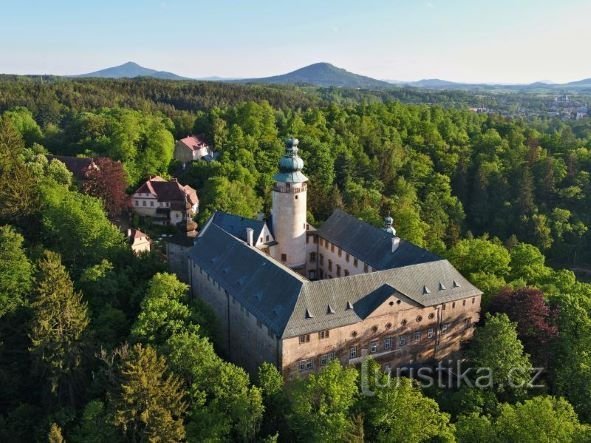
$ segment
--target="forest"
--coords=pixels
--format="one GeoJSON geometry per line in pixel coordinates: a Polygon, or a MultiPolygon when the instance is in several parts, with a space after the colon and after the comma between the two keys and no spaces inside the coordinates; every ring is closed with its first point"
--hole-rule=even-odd
{"type": "Polygon", "coordinates": [[[591,120],[523,119],[469,112],[466,92],[433,92],[410,96],[382,96],[362,91],[147,80],[77,80],[2,76],[0,84],[0,440],[61,442],[226,441],[550,442],[591,442],[591,285],[585,281],[591,272],[591,120]],[[309,223],[319,226],[337,206],[378,227],[389,212],[399,236],[447,258],[484,293],[481,321],[465,353],[467,365],[493,368],[495,382],[485,389],[423,389],[409,378],[382,388],[380,367],[369,361],[376,396],[362,395],[360,370],[333,363],[307,379],[285,382],[274,366],[264,365],[250,375],[215,352],[216,321],[205,305],[188,298],[187,287],[170,274],[158,254],[134,256],[115,224],[125,206],[125,195],[149,175],[175,176],[198,191],[200,202],[199,225],[217,209],[250,217],[269,212],[272,178],[287,137],[297,136],[309,183],[309,223]],[[219,161],[194,163],[184,170],[172,160],[174,140],[192,133],[203,135],[220,155],[219,161]],[[100,157],[105,173],[80,184],[61,162],[46,159],[49,154],[100,157]],[[511,387],[511,368],[526,374],[532,368],[543,368],[540,388],[511,387]]]}

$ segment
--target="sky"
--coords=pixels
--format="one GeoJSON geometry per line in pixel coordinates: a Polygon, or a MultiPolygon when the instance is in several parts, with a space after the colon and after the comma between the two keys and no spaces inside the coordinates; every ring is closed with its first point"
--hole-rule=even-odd
{"type": "Polygon", "coordinates": [[[381,79],[408,81],[429,78],[466,82],[521,83],[540,81],[566,82],[591,77],[591,45],[588,40],[591,21],[591,0],[290,0],[75,0],[0,0],[0,73],[65,75],[85,73],[131,61],[150,68],[169,71],[188,77],[260,77],[281,74],[315,62],[328,62],[353,72],[381,79]]]}

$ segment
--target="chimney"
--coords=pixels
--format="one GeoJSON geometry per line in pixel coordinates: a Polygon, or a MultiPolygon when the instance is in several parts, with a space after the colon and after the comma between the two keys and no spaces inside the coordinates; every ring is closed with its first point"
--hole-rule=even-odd
{"type": "Polygon", "coordinates": [[[247,242],[249,246],[254,246],[254,238],[253,240],[254,230],[251,228],[246,228],[246,234],[247,242]]]}
{"type": "Polygon", "coordinates": [[[392,253],[394,253],[397,249],[399,246],[400,242],[400,238],[396,236],[393,236],[392,239],[392,253]]]}

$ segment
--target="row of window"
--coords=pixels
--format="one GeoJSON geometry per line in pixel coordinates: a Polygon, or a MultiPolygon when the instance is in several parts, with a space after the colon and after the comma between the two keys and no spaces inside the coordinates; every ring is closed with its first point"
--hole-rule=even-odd
{"type": "MultiPolygon", "coordinates": [[[[412,340],[415,343],[420,342],[423,337],[423,333],[424,331],[420,330],[413,333],[399,336],[398,346],[402,347],[412,340]]],[[[384,337],[382,350],[387,351],[393,349],[394,343],[394,337],[392,336],[384,337]]],[[[374,340],[370,342],[370,352],[373,353],[377,352],[379,347],[379,340],[374,340]]],[[[310,343],[310,334],[304,334],[299,336],[299,344],[310,343]]],[[[435,337],[435,327],[431,327],[426,330],[426,336],[429,340],[435,337]]],[[[330,330],[325,330],[318,332],[319,339],[329,338],[330,334],[330,330]]],[[[440,328],[441,334],[446,334],[450,327],[450,323],[443,323],[440,328]]],[[[466,329],[470,327],[471,323],[470,319],[464,319],[464,326],[466,329]]],[[[356,347],[352,347],[351,352],[356,354],[356,347]]],[[[355,337],[357,335],[354,331],[351,336],[355,337]]]]}
{"type": "MultiPolygon", "coordinates": [[[[305,359],[300,361],[299,362],[299,369],[301,372],[313,370],[314,368],[314,359],[305,359]]],[[[320,356],[319,359],[320,366],[325,366],[331,361],[335,359],[335,352],[330,352],[320,356]]]]}
{"type": "MultiPolygon", "coordinates": [[[[169,202],[162,202],[161,206],[167,207],[171,206],[169,202]]],[[[142,206],[146,208],[147,204],[146,200],[142,200],[142,206]]],[[[140,204],[139,200],[134,200],[135,206],[140,206],[140,204]]],[[[150,207],[154,207],[154,200],[150,200],[150,207]]]]}
{"type": "MultiPolygon", "coordinates": [[[[300,344],[309,343],[310,341],[310,334],[304,334],[299,336],[299,342],[300,344]]],[[[330,330],[323,330],[319,332],[318,331],[318,335],[319,339],[324,339],[329,338],[330,334],[330,330]]]]}

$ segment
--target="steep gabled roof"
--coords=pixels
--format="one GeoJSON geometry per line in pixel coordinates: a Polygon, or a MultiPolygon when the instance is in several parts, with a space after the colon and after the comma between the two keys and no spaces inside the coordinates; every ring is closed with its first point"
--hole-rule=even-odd
{"type": "Polygon", "coordinates": [[[282,336],[283,332],[292,313],[305,279],[290,269],[271,259],[256,248],[249,246],[213,223],[209,223],[196,239],[195,244],[188,257],[194,262],[253,315],[278,336],[282,336]]]}
{"type": "Polygon", "coordinates": [[[255,242],[260,236],[265,226],[265,221],[261,220],[250,219],[216,210],[212,217],[212,222],[230,234],[244,241],[247,241],[246,234],[246,229],[249,228],[253,229],[253,235],[255,242]]]}
{"type": "MultiPolygon", "coordinates": [[[[155,195],[160,202],[181,202],[184,208],[184,203],[188,203],[191,206],[199,202],[195,189],[187,185],[181,185],[176,178],[168,181],[159,176],[156,176],[149,179],[140,186],[134,193],[147,193],[155,195]]],[[[174,208],[178,210],[183,208],[174,208]]]]}
{"type": "Polygon", "coordinates": [[[186,146],[192,151],[200,150],[200,149],[209,147],[207,143],[202,135],[192,135],[181,139],[178,141],[186,146]]]}
{"type": "Polygon", "coordinates": [[[380,270],[440,260],[438,256],[405,240],[401,239],[397,249],[392,253],[392,235],[352,216],[337,208],[329,218],[317,231],[318,235],[334,244],[375,269],[380,270]]]}

